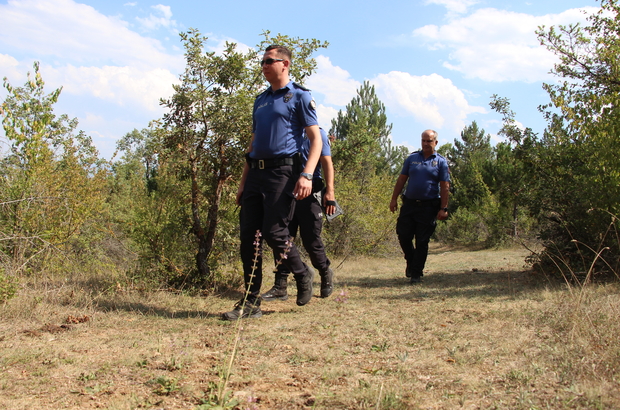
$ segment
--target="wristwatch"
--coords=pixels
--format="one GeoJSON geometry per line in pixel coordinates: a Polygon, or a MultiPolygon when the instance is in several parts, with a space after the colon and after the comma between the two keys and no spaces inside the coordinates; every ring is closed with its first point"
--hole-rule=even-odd
{"type": "Polygon", "coordinates": [[[448,208],[446,207],[441,209],[445,212],[448,212],[448,208]]]}
{"type": "Polygon", "coordinates": [[[313,181],[313,174],[309,173],[302,172],[300,175],[311,181],[312,179],[313,181]]]}

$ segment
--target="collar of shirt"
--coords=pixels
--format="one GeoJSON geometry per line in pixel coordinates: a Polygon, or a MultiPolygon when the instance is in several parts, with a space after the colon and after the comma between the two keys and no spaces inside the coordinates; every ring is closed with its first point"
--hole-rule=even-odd
{"type": "Polygon", "coordinates": [[[275,94],[284,91],[291,90],[292,88],[293,81],[289,81],[289,83],[283,87],[275,91],[274,91],[272,87],[269,87],[268,89],[268,93],[273,94],[275,94]]]}
{"type": "Polygon", "coordinates": [[[415,153],[418,154],[422,161],[427,161],[431,159],[433,159],[437,157],[437,153],[436,151],[428,157],[426,158],[425,159],[424,154],[422,150],[420,150],[415,153]]]}

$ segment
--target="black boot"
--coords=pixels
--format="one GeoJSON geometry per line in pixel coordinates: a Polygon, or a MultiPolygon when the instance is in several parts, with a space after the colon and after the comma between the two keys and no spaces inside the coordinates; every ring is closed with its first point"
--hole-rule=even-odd
{"type": "Polygon", "coordinates": [[[407,260],[407,264],[405,272],[405,276],[408,278],[410,278],[414,275],[412,275],[413,267],[412,269],[413,263],[407,260]]]}
{"type": "Polygon", "coordinates": [[[333,271],[328,267],[326,271],[320,273],[321,278],[320,297],[325,298],[329,297],[333,291],[333,271]]]}
{"type": "Polygon", "coordinates": [[[284,275],[276,271],[275,277],[274,286],[268,291],[261,296],[264,301],[271,301],[280,300],[284,301],[288,299],[287,288],[287,275],[284,275]]]}
{"type": "Polygon", "coordinates": [[[310,302],[313,295],[313,289],[314,269],[307,267],[306,273],[302,276],[295,276],[296,283],[297,287],[297,298],[296,302],[298,306],[303,306],[310,302]]]}
{"type": "Polygon", "coordinates": [[[260,308],[261,300],[260,298],[249,298],[246,300],[241,300],[237,303],[232,311],[227,312],[223,313],[221,318],[224,320],[232,321],[240,319],[251,318],[258,318],[262,316],[262,312],[260,308]]]}

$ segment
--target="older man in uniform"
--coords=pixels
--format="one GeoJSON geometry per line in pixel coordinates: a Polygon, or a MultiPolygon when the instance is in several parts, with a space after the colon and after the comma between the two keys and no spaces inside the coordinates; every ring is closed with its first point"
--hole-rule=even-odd
{"type": "Polygon", "coordinates": [[[389,209],[394,213],[398,208],[398,197],[403,191],[404,187],[408,180],[407,188],[402,197],[403,202],[397,222],[396,230],[407,264],[405,273],[412,283],[420,283],[428,253],[429,242],[436,226],[436,219],[445,220],[448,215],[449,186],[450,182],[449,169],[446,159],[435,151],[437,144],[437,132],[433,130],[427,130],[422,133],[422,149],[411,154],[404,162],[403,167],[395,185],[389,209]],[[415,238],[415,248],[413,243],[415,238]]]}
{"type": "Polygon", "coordinates": [[[260,307],[260,291],[262,280],[262,257],[258,254],[256,267],[254,263],[256,249],[265,239],[276,254],[285,256],[281,261],[294,276],[297,283],[297,305],[302,306],[311,301],[312,291],[313,271],[303,263],[295,246],[289,242],[288,224],[294,212],[295,199],[300,200],[311,194],[313,173],[321,152],[322,144],[315,108],[315,104],[308,90],[290,81],[289,70],[292,58],[292,52],[286,46],[267,46],[261,62],[262,72],[271,86],[256,98],[253,111],[253,133],[237,196],[237,203],[241,206],[240,217],[240,250],[244,273],[244,281],[248,296],[246,302],[239,301],[232,310],[221,315],[224,320],[263,316],[260,307]],[[310,142],[307,164],[302,168],[298,153],[301,148],[304,130],[310,142]]]}
{"type": "MultiPolygon", "coordinates": [[[[304,246],[309,256],[314,268],[318,270],[321,280],[320,296],[324,298],[329,297],[333,291],[333,272],[330,266],[331,262],[326,255],[324,245],[321,238],[323,222],[323,209],[319,200],[324,204],[326,215],[333,215],[336,209],[334,183],[334,172],[329,139],[326,132],[321,128],[320,130],[323,144],[320,159],[314,172],[312,187],[313,194],[302,200],[297,202],[293,218],[289,224],[290,236],[295,237],[298,229],[304,246]],[[325,193],[317,200],[317,193],[321,193],[325,186],[325,193]],[[322,173],[324,173],[325,183],[323,182],[322,173]]],[[[261,297],[263,301],[288,300],[287,283],[288,270],[282,263],[276,266],[274,286],[261,297]]],[[[301,152],[303,165],[307,160],[310,144],[309,140],[305,138],[301,152]]]]}

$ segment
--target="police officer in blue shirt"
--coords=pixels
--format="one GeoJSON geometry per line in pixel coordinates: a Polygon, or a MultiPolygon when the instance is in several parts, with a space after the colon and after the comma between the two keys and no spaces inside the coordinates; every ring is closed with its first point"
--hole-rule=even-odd
{"type": "Polygon", "coordinates": [[[436,226],[436,219],[445,220],[448,216],[448,205],[450,180],[448,164],[444,157],[436,153],[435,149],[437,144],[437,132],[433,130],[427,130],[422,133],[422,150],[412,153],[404,162],[403,167],[395,185],[389,209],[394,213],[398,208],[398,197],[403,191],[404,187],[408,180],[407,188],[402,198],[403,202],[397,222],[396,231],[407,263],[406,276],[410,278],[411,283],[420,283],[428,253],[429,242],[436,226]],[[415,238],[415,248],[413,243],[415,238]]]}
{"type": "Polygon", "coordinates": [[[289,70],[292,58],[291,50],[283,46],[276,45],[267,47],[261,61],[262,73],[271,86],[255,99],[253,111],[253,132],[237,196],[237,203],[241,206],[240,217],[240,251],[244,273],[244,280],[248,297],[245,305],[241,299],[232,310],[221,315],[224,320],[263,316],[260,307],[260,290],[262,282],[262,259],[259,251],[254,265],[256,247],[261,245],[264,238],[277,255],[281,255],[282,262],[294,276],[297,283],[297,304],[303,306],[311,300],[312,292],[313,271],[304,264],[294,244],[289,242],[288,224],[294,212],[295,200],[302,200],[311,194],[313,174],[321,152],[322,144],[315,108],[315,104],[308,90],[290,81],[289,70]],[[310,142],[307,164],[302,168],[298,152],[301,148],[304,130],[310,142]]]}
{"type": "MultiPolygon", "coordinates": [[[[333,272],[330,266],[331,262],[326,255],[324,245],[321,238],[323,222],[323,203],[326,215],[332,215],[335,211],[334,171],[331,156],[330,142],[326,133],[321,127],[320,131],[323,145],[319,162],[315,169],[312,187],[312,195],[296,203],[294,216],[289,225],[290,236],[295,237],[298,229],[304,246],[314,267],[319,273],[321,280],[320,296],[324,298],[329,297],[333,291],[333,272]],[[324,171],[325,183],[323,182],[322,171],[324,171]],[[325,187],[324,195],[316,195],[322,192],[325,187]]],[[[288,300],[287,285],[287,277],[289,273],[284,264],[278,264],[276,268],[274,286],[261,296],[264,301],[283,300],[288,300]]],[[[310,144],[309,140],[305,138],[301,152],[303,165],[307,160],[310,144]]],[[[277,261],[278,255],[274,255],[277,261]]]]}

